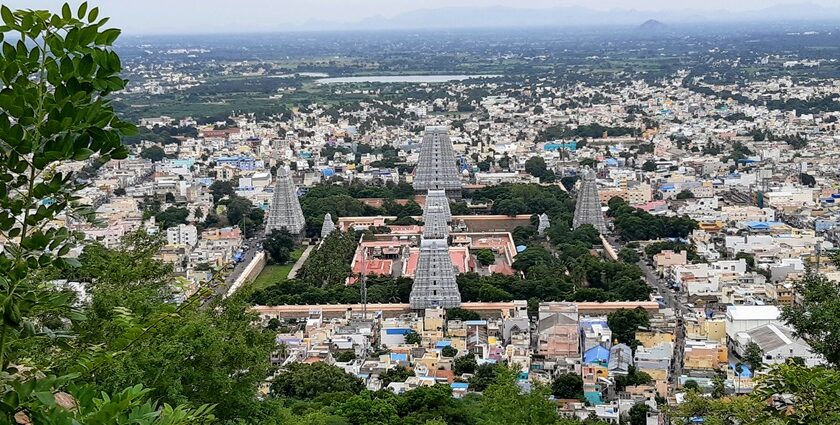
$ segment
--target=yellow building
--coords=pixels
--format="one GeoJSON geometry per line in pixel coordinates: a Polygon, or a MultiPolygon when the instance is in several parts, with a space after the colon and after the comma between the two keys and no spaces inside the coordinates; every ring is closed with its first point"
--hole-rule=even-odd
{"type": "Polygon", "coordinates": [[[657,345],[665,343],[674,343],[675,338],[673,334],[669,333],[654,331],[640,331],[636,333],[636,339],[640,341],[641,345],[647,348],[652,348],[657,345]]]}
{"type": "Polygon", "coordinates": [[[418,366],[424,366],[428,371],[437,370],[441,362],[440,351],[430,350],[425,353],[423,357],[415,360],[415,364],[418,366]]]}
{"type": "Polygon", "coordinates": [[[697,322],[685,322],[685,332],[688,337],[703,339],[720,343],[724,343],[726,341],[725,320],[721,319],[701,319],[697,322]]]}
{"type": "Polygon", "coordinates": [[[721,221],[712,221],[710,222],[702,222],[698,223],[699,229],[710,233],[715,233],[721,231],[726,225],[721,221]]]}
{"type": "Polygon", "coordinates": [[[728,364],[728,351],[726,345],[708,341],[686,341],[686,346],[684,352],[684,369],[717,369],[722,365],[728,364]]]}

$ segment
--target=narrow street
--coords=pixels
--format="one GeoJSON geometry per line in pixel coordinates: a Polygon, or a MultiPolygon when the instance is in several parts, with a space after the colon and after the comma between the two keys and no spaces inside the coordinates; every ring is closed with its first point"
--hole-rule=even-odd
{"type": "Polygon", "coordinates": [[[242,273],[254,257],[261,249],[260,239],[256,236],[245,241],[243,245],[247,245],[249,248],[243,254],[242,260],[234,266],[229,275],[225,277],[224,282],[217,285],[214,289],[215,296],[224,296],[228,291],[230,287],[242,273]]]}
{"type": "MultiPolygon", "coordinates": [[[[647,284],[654,289],[661,296],[665,308],[669,308],[673,309],[677,319],[676,327],[674,333],[674,352],[671,365],[671,371],[669,380],[672,386],[676,386],[676,379],[682,375],[682,367],[683,363],[685,332],[683,321],[691,312],[682,302],[679,295],[669,287],[666,281],[658,276],[646,260],[642,259],[637,264],[643,273],[647,284]]],[[[605,237],[617,252],[622,248],[622,244],[618,240],[612,236],[605,237]]]]}

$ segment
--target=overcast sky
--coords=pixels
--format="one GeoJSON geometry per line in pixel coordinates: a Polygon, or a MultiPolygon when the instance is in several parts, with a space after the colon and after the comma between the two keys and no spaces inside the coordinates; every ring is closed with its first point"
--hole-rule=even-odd
{"type": "MultiPolygon", "coordinates": [[[[799,0],[663,0],[518,0],[514,2],[497,0],[273,0],[110,0],[90,3],[100,5],[100,16],[110,16],[112,24],[130,34],[175,33],[280,31],[315,21],[352,22],[378,15],[389,17],[408,11],[458,6],[479,6],[514,5],[521,8],[543,8],[561,6],[582,6],[594,9],[607,10],[619,8],[645,10],[675,10],[694,9],[706,11],[722,9],[740,11],[764,8],[774,4],[798,2],[799,0]]],[[[2,3],[12,8],[30,8],[59,10],[64,1],[50,0],[3,0],[2,3]]],[[[807,0],[812,4],[827,6],[838,6],[838,0],[807,0]]]]}

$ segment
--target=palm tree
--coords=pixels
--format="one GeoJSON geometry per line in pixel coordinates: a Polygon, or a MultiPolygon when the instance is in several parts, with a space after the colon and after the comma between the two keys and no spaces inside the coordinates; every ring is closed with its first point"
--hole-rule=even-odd
{"type": "Polygon", "coordinates": [[[743,366],[740,362],[736,364],[735,369],[737,376],[737,383],[738,390],[737,388],[737,393],[740,393],[740,384],[741,374],[743,371],[743,366]]]}

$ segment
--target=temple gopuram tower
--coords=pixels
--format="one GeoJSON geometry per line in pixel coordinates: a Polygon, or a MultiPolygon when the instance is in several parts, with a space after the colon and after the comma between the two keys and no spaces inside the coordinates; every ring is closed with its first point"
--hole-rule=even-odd
{"type": "Polygon", "coordinates": [[[413,187],[418,193],[427,193],[431,190],[444,190],[449,197],[460,199],[461,195],[462,184],[456,163],[456,156],[449,137],[448,128],[441,126],[426,126],[421,146],[418,163],[415,172],[413,187]]]}
{"type": "Polygon", "coordinates": [[[278,230],[285,229],[291,234],[299,239],[303,237],[305,226],[305,221],[297,194],[296,188],[289,172],[284,165],[280,165],[277,169],[272,201],[269,207],[265,230],[267,236],[274,230],[278,230]]]}
{"type": "Polygon", "coordinates": [[[599,197],[595,173],[591,168],[586,167],[582,170],[581,177],[581,181],[577,197],[573,221],[573,228],[577,228],[586,224],[592,224],[603,236],[607,231],[599,197]]]}

